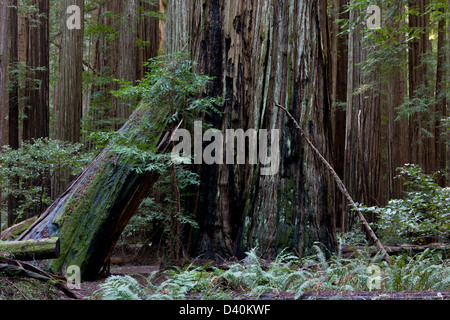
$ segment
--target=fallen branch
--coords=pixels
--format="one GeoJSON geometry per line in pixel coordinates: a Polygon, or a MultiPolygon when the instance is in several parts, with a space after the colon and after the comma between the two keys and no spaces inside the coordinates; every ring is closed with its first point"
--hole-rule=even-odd
{"type": "Polygon", "coordinates": [[[79,298],[60,281],[66,279],[64,278],[53,275],[42,270],[25,262],[21,262],[0,256],[0,274],[9,277],[26,277],[36,279],[51,284],[61,291],[66,294],[70,298],[77,299],[79,298]]]}
{"type": "MultiPolygon", "coordinates": [[[[433,243],[428,245],[412,245],[408,244],[388,245],[384,245],[385,251],[391,254],[408,253],[419,253],[424,251],[428,249],[433,250],[450,251],[450,245],[446,244],[433,243]]],[[[375,254],[379,251],[372,247],[368,248],[364,246],[360,246],[342,245],[341,248],[341,253],[344,258],[353,256],[360,252],[369,252],[369,254],[375,254]]]]}
{"type": "Polygon", "coordinates": [[[368,235],[372,238],[376,245],[379,250],[383,253],[384,257],[388,258],[388,254],[384,247],[379,240],[368,223],[363,214],[358,208],[355,202],[350,195],[347,190],[344,184],[333,168],[320,152],[314,145],[307,136],[296,120],[288,110],[283,106],[277,103],[276,102],[276,106],[281,109],[284,110],[289,117],[294,123],[296,127],[300,132],[301,135],[305,140],[309,146],[331,173],[339,189],[343,193],[347,200],[357,213],[360,219],[360,221],[363,225],[368,235]]]}

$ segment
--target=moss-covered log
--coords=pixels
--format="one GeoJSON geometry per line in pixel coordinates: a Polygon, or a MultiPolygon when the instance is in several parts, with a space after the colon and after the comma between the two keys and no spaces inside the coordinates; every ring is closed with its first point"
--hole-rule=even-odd
{"type": "MultiPolygon", "coordinates": [[[[158,172],[141,172],[134,170],[132,159],[127,155],[115,153],[109,147],[102,150],[85,169],[66,189],[31,227],[19,237],[19,240],[48,238],[58,236],[61,242],[61,250],[59,258],[47,261],[47,270],[54,273],[64,273],[68,266],[74,265],[80,267],[82,279],[87,280],[96,278],[103,265],[108,259],[112,250],[120,235],[152,185],[156,182],[159,176],[158,172]]],[[[153,147],[156,152],[163,152],[170,135],[165,131],[167,119],[167,111],[142,107],[133,114],[121,130],[126,132],[140,123],[145,114],[145,121],[150,121],[151,132],[147,132],[153,142],[153,147]]]]}
{"type": "Polygon", "coordinates": [[[53,259],[58,257],[60,252],[60,243],[58,238],[53,238],[49,239],[32,240],[20,241],[0,241],[0,253],[5,253],[11,256],[15,259],[25,261],[40,260],[49,259],[53,259]]]}

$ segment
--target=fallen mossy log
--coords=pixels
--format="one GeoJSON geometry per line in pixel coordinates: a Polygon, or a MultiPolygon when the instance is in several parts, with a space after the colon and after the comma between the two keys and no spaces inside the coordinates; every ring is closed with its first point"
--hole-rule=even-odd
{"type": "MultiPolygon", "coordinates": [[[[91,280],[96,279],[101,269],[108,260],[115,245],[124,229],[144,198],[148,195],[148,191],[159,178],[159,172],[155,170],[141,172],[135,169],[133,160],[127,155],[114,152],[112,147],[107,147],[100,152],[83,171],[50,206],[32,226],[20,236],[17,240],[38,239],[53,237],[60,237],[60,256],[47,262],[46,268],[49,272],[57,274],[65,274],[68,266],[76,266],[80,268],[82,280],[91,280]]],[[[151,147],[157,153],[163,153],[168,149],[171,136],[171,132],[167,130],[168,116],[168,111],[149,107],[141,107],[133,113],[131,117],[119,131],[123,136],[127,135],[132,128],[136,128],[144,118],[146,122],[146,135],[150,135],[151,147]]]]}
{"type": "Polygon", "coordinates": [[[5,253],[11,256],[17,260],[26,261],[41,260],[58,258],[60,251],[60,242],[58,238],[53,238],[49,239],[45,239],[33,240],[33,239],[22,241],[0,241],[0,253],[5,253]]]}
{"type": "Polygon", "coordinates": [[[55,275],[50,274],[36,267],[25,262],[21,262],[4,257],[0,256],[0,275],[8,277],[20,277],[37,279],[37,280],[49,283],[66,294],[70,298],[77,299],[79,298],[60,281],[66,280],[55,275]]]}
{"type": "MultiPolygon", "coordinates": [[[[390,254],[400,254],[404,253],[411,254],[416,254],[424,251],[428,249],[434,250],[438,250],[444,252],[449,251],[450,255],[450,244],[433,243],[426,245],[413,245],[409,244],[387,245],[384,246],[385,250],[390,254]]],[[[341,245],[341,255],[346,258],[361,254],[368,251],[372,255],[379,253],[378,248],[361,246],[341,245]]]]}
{"type": "Polygon", "coordinates": [[[30,218],[12,226],[0,232],[0,240],[9,240],[14,238],[20,236],[20,234],[29,228],[38,218],[39,217],[35,216],[31,218],[30,218]]]}
{"type": "Polygon", "coordinates": [[[297,300],[450,300],[450,291],[397,291],[356,291],[329,291],[327,292],[311,292],[305,293],[297,300]]]}

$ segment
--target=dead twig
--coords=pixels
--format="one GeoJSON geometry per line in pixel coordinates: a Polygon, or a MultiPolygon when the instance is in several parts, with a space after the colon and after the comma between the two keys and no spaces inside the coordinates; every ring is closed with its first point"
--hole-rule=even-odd
{"type": "Polygon", "coordinates": [[[330,164],[324,157],[307,136],[304,131],[296,120],[292,115],[287,109],[287,108],[277,103],[276,102],[276,106],[284,111],[294,123],[296,127],[300,132],[301,136],[304,138],[308,145],[319,158],[321,161],[327,168],[333,177],[338,187],[345,197],[350,204],[357,213],[359,218],[367,233],[374,241],[377,247],[382,253],[385,258],[390,259],[387,252],[370,226],[363,214],[358,208],[355,202],[350,195],[347,190],[344,184],[333,168],[330,164]]]}

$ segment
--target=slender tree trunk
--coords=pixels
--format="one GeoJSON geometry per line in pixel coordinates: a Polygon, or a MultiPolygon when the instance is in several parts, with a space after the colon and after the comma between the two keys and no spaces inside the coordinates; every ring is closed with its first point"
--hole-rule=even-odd
{"type": "MultiPolygon", "coordinates": [[[[447,180],[445,173],[449,173],[447,162],[447,145],[444,139],[442,125],[439,120],[447,118],[447,100],[445,91],[443,84],[445,78],[448,77],[448,68],[446,69],[445,65],[447,62],[447,58],[448,52],[446,52],[445,36],[448,36],[445,17],[439,20],[438,27],[437,59],[436,78],[436,89],[435,93],[438,103],[436,107],[436,111],[439,117],[439,118],[435,126],[435,151],[436,149],[435,167],[443,173],[439,177],[439,182],[442,187],[446,186],[447,180]]],[[[444,14],[444,8],[440,8],[440,12],[444,14]]],[[[447,43],[447,49],[449,44],[447,43]]]]}
{"type": "MultiPolygon", "coordinates": [[[[18,77],[14,74],[10,74],[9,76],[12,89],[9,95],[9,103],[8,126],[9,130],[8,133],[9,145],[14,150],[19,148],[19,90],[18,77]]],[[[9,10],[9,33],[10,37],[9,54],[10,65],[16,66],[19,60],[18,57],[18,44],[19,40],[18,23],[18,12],[17,8],[18,2],[17,0],[11,0],[9,10]]],[[[18,201],[16,197],[9,195],[8,200],[8,215],[12,216],[14,211],[18,208],[18,201]]],[[[18,183],[18,178],[15,178],[14,184],[18,183]]]]}
{"type": "Polygon", "coordinates": [[[272,257],[281,250],[288,247],[302,254],[309,254],[315,241],[319,241],[329,248],[333,248],[334,241],[333,208],[333,183],[321,163],[307,147],[290,119],[280,113],[275,103],[286,105],[327,159],[332,159],[331,104],[331,89],[329,85],[329,39],[326,1],[297,0],[288,2],[256,1],[187,1],[173,0],[168,2],[166,48],[171,52],[181,49],[190,50],[203,72],[215,77],[215,81],[208,90],[209,95],[222,95],[227,99],[223,109],[223,118],[207,115],[206,119],[222,132],[227,129],[280,129],[280,167],[277,175],[261,176],[262,165],[245,165],[227,164],[201,167],[202,183],[199,193],[198,212],[200,230],[192,237],[193,249],[197,255],[202,249],[211,255],[218,254],[223,257],[234,255],[241,256],[246,251],[256,246],[265,257],[272,257]]]}
{"type": "MultiPolygon", "coordinates": [[[[3,146],[5,138],[5,119],[7,107],[7,91],[6,89],[7,81],[8,49],[7,51],[8,45],[7,41],[8,37],[8,12],[7,8],[8,2],[7,0],[0,0],[0,142],[3,146]]],[[[0,232],[2,228],[2,216],[0,211],[0,232]]],[[[1,189],[0,191],[0,197],[1,195],[1,189]]]]}
{"type": "Polygon", "coordinates": [[[8,62],[8,20],[9,16],[8,5],[8,0],[0,0],[0,144],[3,145],[7,142],[7,136],[6,119],[8,107],[7,78],[8,62]]]}
{"type": "MultiPolygon", "coordinates": [[[[348,58],[347,50],[348,44],[348,35],[339,36],[340,28],[340,24],[334,20],[339,19],[348,19],[348,12],[345,12],[345,6],[348,0],[334,0],[334,9],[335,14],[332,18],[332,52],[333,65],[332,72],[332,114],[333,136],[335,167],[336,172],[342,180],[344,173],[345,147],[345,133],[346,115],[345,108],[341,105],[347,102],[347,80],[348,58]]],[[[336,223],[340,228],[343,233],[348,226],[348,216],[347,211],[342,209],[344,199],[341,193],[336,192],[334,201],[335,205],[336,219],[336,223]]]]}
{"type": "MultiPolygon", "coordinates": [[[[12,149],[19,149],[19,99],[18,80],[16,75],[10,75],[10,81],[12,84],[12,89],[9,98],[9,105],[8,124],[9,130],[8,134],[9,144],[12,149]]],[[[9,31],[10,39],[9,60],[11,65],[16,65],[18,62],[18,43],[19,39],[18,30],[18,14],[17,10],[18,0],[11,0],[9,10],[9,31]]]]}
{"type": "MultiPolygon", "coordinates": [[[[411,41],[409,48],[409,99],[422,98],[425,92],[418,92],[419,88],[424,85],[428,87],[427,73],[428,69],[427,64],[422,61],[423,54],[429,53],[430,47],[429,34],[425,30],[429,23],[429,15],[425,13],[426,9],[427,0],[412,0],[408,2],[411,7],[417,9],[419,15],[409,14],[409,28],[418,28],[423,31],[418,38],[411,41]]],[[[430,143],[432,139],[425,136],[421,133],[421,128],[426,128],[425,117],[421,114],[416,113],[409,117],[409,138],[410,154],[409,163],[415,164],[420,166],[427,172],[433,171],[431,160],[434,156],[434,144],[431,149],[430,143]]],[[[432,110],[429,110],[429,114],[433,114],[432,110]]]]}

